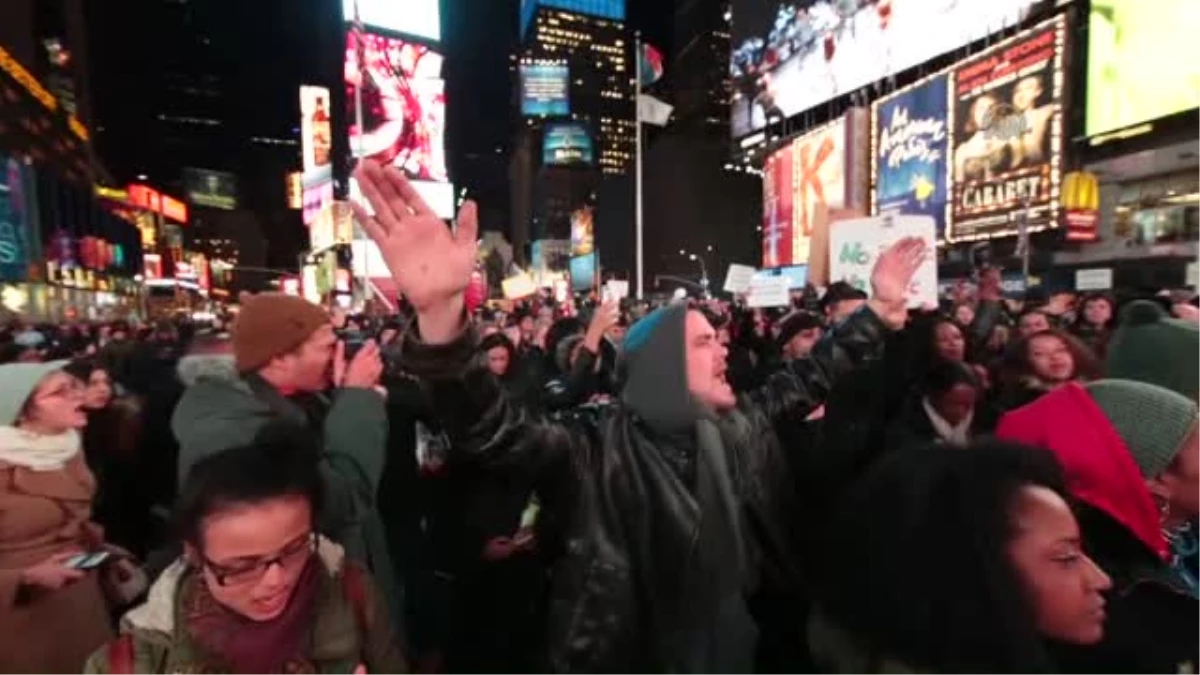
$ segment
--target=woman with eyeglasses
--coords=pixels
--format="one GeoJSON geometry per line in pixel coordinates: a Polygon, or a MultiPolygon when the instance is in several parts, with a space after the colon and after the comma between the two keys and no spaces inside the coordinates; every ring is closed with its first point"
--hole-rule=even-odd
{"type": "Polygon", "coordinates": [[[166,569],[152,587],[146,603],[122,617],[122,636],[95,652],[84,667],[86,672],[115,673],[209,672],[216,673],[341,672],[405,672],[407,668],[387,615],[386,606],[365,569],[346,559],[340,547],[315,533],[315,517],[321,502],[321,478],[308,453],[313,451],[309,442],[289,428],[270,427],[253,444],[214,455],[193,466],[177,505],[176,524],[184,545],[184,557],[166,569]]]}
{"type": "Polygon", "coordinates": [[[79,431],[86,423],[84,385],[62,369],[66,362],[10,364],[0,367],[0,636],[0,672],[77,672],[87,655],[112,636],[110,613],[137,592],[139,574],[124,552],[106,544],[101,528],[90,520],[96,484],[82,453],[79,431]]]}

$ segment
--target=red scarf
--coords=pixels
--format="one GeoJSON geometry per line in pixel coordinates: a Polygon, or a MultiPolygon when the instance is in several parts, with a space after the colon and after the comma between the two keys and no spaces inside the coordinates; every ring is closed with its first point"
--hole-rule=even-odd
{"type": "Polygon", "coordinates": [[[189,634],[205,653],[221,659],[236,673],[312,672],[312,665],[307,663],[306,649],[314,618],[315,601],[319,587],[320,564],[314,556],[306,566],[283,613],[273,620],[262,622],[251,620],[224,607],[210,593],[201,575],[194,575],[188,581],[182,596],[184,621],[189,634]]]}

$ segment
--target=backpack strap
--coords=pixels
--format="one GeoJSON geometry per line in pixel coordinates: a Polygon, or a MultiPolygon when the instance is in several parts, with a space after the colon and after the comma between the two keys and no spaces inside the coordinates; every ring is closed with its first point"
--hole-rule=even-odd
{"type": "Polygon", "coordinates": [[[122,634],[108,644],[107,650],[108,672],[112,675],[123,675],[135,673],[134,664],[134,645],[133,636],[128,634],[122,634]]]}
{"type": "Polygon", "coordinates": [[[346,561],[342,570],[342,580],[343,592],[351,605],[360,630],[364,635],[368,629],[367,602],[367,589],[363,569],[358,565],[350,561],[346,561]]]}

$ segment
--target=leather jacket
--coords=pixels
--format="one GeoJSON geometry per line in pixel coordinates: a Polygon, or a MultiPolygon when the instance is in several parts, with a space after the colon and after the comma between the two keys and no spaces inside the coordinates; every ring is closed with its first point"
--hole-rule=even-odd
{"type": "MultiPolygon", "coordinates": [[[[523,473],[537,483],[553,482],[542,511],[553,509],[564,526],[564,552],[557,562],[548,621],[548,668],[557,671],[657,671],[678,669],[671,640],[679,631],[690,592],[681,582],[697,543],[698,512],[669,455],[651,429],[622,405],[584,406],[547,416],[511,405],[490,375],[468,367],[474,336],[469,330],[454,343],[438,346],[422,344],[415,330],[406,332],[403,355],[405,369],[422,379],[445,428],[450,431],[456,460],[487,469],[523,473]]],[[[801,597],[805,595],[797,561],[802,557],[796,531],[794,486],[779,446],[777,430],[800,423],[824,401],[836,381],[856,366],[881,356],[886,326],[866,307],[827,334],[808,359],[793,361],[770,375],[761,387],[740,397],[738,408],[721,416],[718,425],[730,460],[735,492],[743,505],[753,588],[745,589],[748,596],[764,593],[801,597]]]]}

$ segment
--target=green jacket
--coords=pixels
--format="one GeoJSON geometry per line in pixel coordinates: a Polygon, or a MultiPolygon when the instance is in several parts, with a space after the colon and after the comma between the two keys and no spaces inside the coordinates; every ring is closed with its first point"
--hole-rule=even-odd
{"type": "MultiPolygon", "coordinates": [[[[321,673],[351,673],[361,664],[370,673],[407,672],[406,662],[395,639],[382,598],[364,570],[357,569],[362,592],[359,598],[348,597],[344,580],[346,562],[341,549],[327,540],[322,540],[318,552],[323,571],[317,593],[315,619],[305,656],[321,673]]],[[[107,644],[92,655],[84,667],[84,673],[111,673],[131,671],[137,673],[219,673],[232,671],[219,657],[205,653],[190,637],[182,622],[179,589],[197,571],[180,559],[167,569],[151,588],[146,603],[127,613],[121,620],[121,634],[132,640],[132,658],[123,668],[114,656],[115,647],[107,644]]]]}
{"type": "MultiPolygon", "coordinates": [[[[376,507],[377,491],[385,461],[388,424],[384,398],[379,393],[364,389],[343,389],[335,391],[324,420],[320,446],[321,454],[320,470],[324,481],[324,502],[318,517],[319,530],[344,547],[348,556],[365,564],[372,573],[394,616],[402,616],[403,592],[388,553],[384,529],[376,507]]],[[[304,411],[265,383],[237,376],[230,359],[222,357],[187,357],[180,362],[179,375],[188,386],[174,413],[171,426],[179,443],[178,473],[180,486],[195,463],[218,452],[250,444],[261,429],[274,420],[291,420],[303,428],[311,425],[304,411]]]]}

